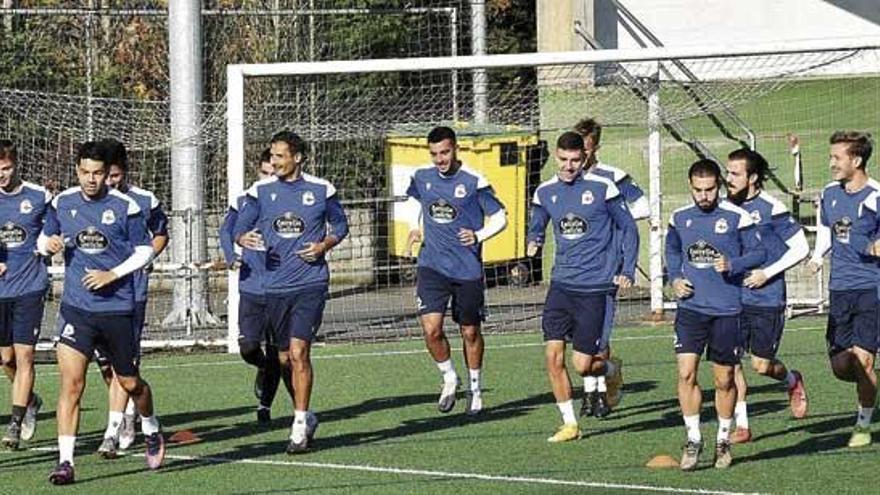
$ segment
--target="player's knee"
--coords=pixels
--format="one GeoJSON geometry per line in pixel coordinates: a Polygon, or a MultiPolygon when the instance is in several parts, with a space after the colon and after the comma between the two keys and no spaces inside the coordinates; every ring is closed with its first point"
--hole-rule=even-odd
{"type": "Polygon", "coordinates": [[[282,369],[289,369],[290,363],[290,353],[287,351],[278,351],[276,355],[282,369]]]}
{"type": "Polygon", "coordinates": [[[303,366],[309,363],[310,355],[309,349],[307,345],[297,344],[291,344],[289,355],[291,361],[293,365],[298,367],[303,366]]]}
{"type": "Polygon", "coordinates": [[[442,327],[441,325],[426,324],[424,327],[425,339],[432,341],[437,341],[442,339],[444,335],[442,327]]]}
{"type": "Polygon", "coordinates": [[[757,373],[761,375],[768,375],[772,368],[773,362],[769,360],[761,358],[753,358],[751,362],[753,370],[757,373]]]}
{"type": "Polygon", "coordinates": [[[564,363],[564,351],[559,351],[548,347],[545,352],[545,360],[548,371],[555,373],[563,373],[565,368],[564,363]]]}
{"type": "Polygon", "coordinates": [[[697,381],[697,375],[696,370],[692,369],[679,369],[678,374],[678,380],[680,384],[695,385],[697,381]]]}
{"type": "Polygon", "coordinates": [[[61,394],[74,395],[80,395],[84,389],[85,383],[85,376],[74,376],[62,374],[61,381],[61,394]]]}
{"type": "Polygon", "coordinates": [[[239,344],[240,355],[245,362],[255,366],[260,366],[264,360],[263,350],[261,348],[259,343],[244,341],[239,344]]]}
{"type": "Polygon", "coordinates": [[[144,383],[136,376],[116,376],[117,379],[122,389],[125,390],[128,394],[136,396],[141,394],[143,390],[144,383]]]}
{"type": "Polygon", "coordinates": [[[471,343],[478,341],[480,334],[480,330],[478,326],[474,325],[463,325],[461,328],[461,333],[462,337],[466,342],[471,343]]]}

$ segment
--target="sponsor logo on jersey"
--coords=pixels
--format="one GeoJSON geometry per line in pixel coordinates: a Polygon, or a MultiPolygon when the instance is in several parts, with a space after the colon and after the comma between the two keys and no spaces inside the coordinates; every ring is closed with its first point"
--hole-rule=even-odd
{"type": "Polygon", "coordinates": [[[581,200],[583,205],[589,205],[593,203],[594,201],[594,196],[592,192],[592,191],[587,190],[582,193],[582,197],[581,200]]]}
{"type": "Polygon", "coordinates": [[[7,222],[0,227],[0,245],[1,245],[8,249],[18,248],[24,244],[28,237],[27,230],[23,227],[12,222],[7,222]]]}
{"type": "Polygon", "coordinates": [[[275,218],[272,223],[273,230],[281,237],[285,239],[291,239],[296,238],[302,235],[305,229],[305,223],[303,219],[295,215],[291,212],[285,212],[285,213],[275,218]]]}
{"type": "Polygon", "coordinates": [[[77,233],[74,240],[75,246],[86,254],[96,255],[104,252],[109,246],[109,240],[102,232],[93,226],[90,226],[85,229],[77,233]]]}
{"type": "Polygon", "coordinates": [[[467,193],[465,186],[462,184],[457,184],[454,190],[454,197],[459,199],[465,197],[467,193]]]}
{"type": "Polygon", "coordinates": [[[702,239],[687,247],[687,258],[689,263],[694,267],[700,269],[713,268],[715,260],[723,255],[720,250],[702,239]]]}
{"type": "Polygon", "coordinates": [[[25,199],[21,201],[20,206],[20,213],[23,214],[28,214],[32,212],[33,210],[33,206],[31,202],[27,199],[25,199]]]}
{"type": "Polygon", "coordinates": [[[581,217],[572,213],[568,213],[559,221],[559,227],[561,235],[564,239],[571,240],[575,240],[583,237],[587,233],[588,227],[587,221],[581,217]]]}
{"type": "Polygon", "coordinates": [[[116,218],[114,212],[109,209],[103,212],[101,222],[106,225],[110,225],[116,222],[116,218]]]}
{"type": "Polygon", "coordinates": [[[729,228],[727,221],[723,218],[721,218],[716,221],[714,229],[716,234],[724,234],[728,232],[729,228]]]}
{"type": "Polygon", "coordinates": [[[302,196],[302,201],[303,205],[310,206],[315,204],[315,197],[313,192],[311,191],[305,191],[302,196]]]}
{"type": "Polygon", "coordinates": [[[759,210],[753,210],[750,214],[751,217],[753,221],[757,224],[761,223],[762,219],[761,215],[759,210]]]}
{"type": "Polygon", "coordinates": [[[428,207],[428,215],[436,222],[442,224],[447,224],[453,222],[457,217],[458,213],[454,206],[442,199],[438,199],[428,207]]]}
{"type": "Polygon", "coordinates": [[[842,243],[846,244],[850,244],[850,235],[852,228],[852,221],[847,215],[833,224],[832,230],[837,240],[842,243]]]}

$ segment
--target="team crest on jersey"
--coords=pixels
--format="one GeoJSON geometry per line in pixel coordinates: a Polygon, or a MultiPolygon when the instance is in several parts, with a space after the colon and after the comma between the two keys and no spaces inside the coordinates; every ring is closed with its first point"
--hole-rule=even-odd
{"type": "Polygon", "coordinates": [[[436,222],[442,224],[447,224],[453,222],[457,217],[457,211],[453,205],[442,199],[438,199],[428,207],[428,215],[436,222]]]}
{"type": "Polygon", "coordinates": [[[687,219],[685,223],[685,228],[689,228],[692,224],[692,220],[691,219],[687,219]]]}
{"type": "Polygon", "coordinates": [[[589,205],[593,203],[594,201],[594,196],[592,192],[592,191],[587,190],[582,193],[582,197],[581,200],[583,205],[589,205]]]}
{"type": "Polygon", "coordinates": [[[431,190],[432,185],[431,184],[429,181],[425,186],[426,190],[431,190]]]}
{"type": "Polygon", "coordinates": [[[695,268],[702,269],[712,268],[716,259],[723,255],[720,250],[704,240],[700,240],[687,247],[687,258],[689,263],[695,268]]]}
{"type": "Polygon", "coordinates": [[[462,184],[457,184],[454,190],[454,197],[459,199],[465,197],[467,193],[465,186],[462,184]]]}
{"type": "Polygon", "coordinates": [[[749,213],[753,221],[757,224],[761,223],[762,218],[759,210],[755,210],[749,213]]]}
{"type": "Polygon", "coordinates": [[[102,232],[93,226],[90,226],[76,234],[74,242],[77,248],[87,254],[96,255],[104,252],[109,247],[109,240],[102,232]]]}
{"type": "Polygon", "coordinates": [[[714,229],[716,234],[724,234],[728,232],[729,227],[727,221],[723,218],[721,218],[716,221],[714,229]]]}
{"type": "Polygon", "coordinates": [[[307,206],[311,206],[315,204],[315,197],[313,192],[311,191],[305,191],[302,197],[302,201],[303,205],[307,206]]]}
{"type": "Polygon", "coordinates": [[[582,238],[587,233],[588,227],[587,221],[581,217],[572,213],[568,213],[560,220],[559,225],[560,233],[562,237],[568,240],[574,240],[582,238]]]}
{"type": "Polygon", "coordinates": [[[557,195],[552,195],[551,198],[551,202],[555,204],[557,201],[557,195]]]}
{"type": "Polygon", "coordinates": [[[28,214],[32,212],[33,210],[33,206],[31,202],[27,199],[25,199],[21,201],[20,206],[20,213],[23,214],[28,214]]]}
{"type": "Polygon", "coordinates": [[[112,225],[116,220],[115,214],[112,210],[108,209],[103,212],[101,222],[106,225],[112,225]]]}
{"type": "Polygon", "coordinates": [[[25,228],[12,222],[7,222],[0,227],[0,244],[7,249],[17,248],[23,245],[27,239],[28,235],[25,228]]]}
{"type": "Polygon", "coordinates": [[[75,209],[71,209],[70,212],[72,218],[75,218],[77,214],[77,210],[75,209]]]}
{"type": "Polygon", "coordinates": [[[271,193],[270,196],[271,201],[275,201],[277,197],[277,194],[275,193],[271,193]]]}
{"type": "Polygon", "coordinates": [[[285,212],[285,213],[275,218],[272,223],[273,230],[281,237],[285,239],[291,239],[296,238],[302,235],[305,229],[305,223],[303,219],[295,215],[291,212],[285,212]]]}
{"type": "Polygon", "coordinates": [[[850,244],[850,235],[852,228],[852,222],[850,218],[846,216],[835,222],[832,228],[836,239],[841,243],[846,244],[850,244]]]}

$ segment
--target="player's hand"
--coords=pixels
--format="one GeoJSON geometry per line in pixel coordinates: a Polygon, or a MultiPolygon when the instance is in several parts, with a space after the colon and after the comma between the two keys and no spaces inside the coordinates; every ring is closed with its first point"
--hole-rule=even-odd
{"type": "Polygon", "coordinates": [[[763,270],[758,269],[758,270],[752,270],[748,277],[745,278],[743,282],[745,286],[752,289],[756,289],[761,287],[766,284],[768,278],[763,270]]]}
{"type": "Polygon", "coordinates": [[[616,285],[621,289],[629,289],[633,284],[633,280],[629,277],[625,275],[618,275],[614,277],[613,282],[616,285]]]}
{"type": "Polygon", "coordinates": [[[242,258],[237,258],[227,265],[227,268],[232,271],[233,271],[239,270],[243,263],[241,259],[242,258]]]}
{"type": "Polygon", "coordinates": [[[264,241],[262,236],[259,232],[255,231],[250,231],[239,236],[238,240],[238,244],[245,248],[253,250],[264,250],[265,246],[264,241]]]}
{"type": "Polygon", "coordinates": [[[60,235],[54,235],[49,237],[46,243],[46,250],[50,256],[55,254],[63,250],[64,246],[64,241],[60,235]]]}
{"type": "Polygon", "coordinates": [[[869,255],[876,257],[880,257],[880,239],[874,241],[869,247],[868,251],[869,255]]]}
{"type": "Polygon", "coordinates": [[[422,232],[418,229],[411,229],[408,234],[406,248],[405,253],[404,253],[406,257],[413,257],[413,248],[414,244],[422,241],[422,232]]]}
{"type": "Polygon", "coordinates": [[[538,253],[542,245],[535,241],[528,242],[526,253],[528,257],[535,257],[538,253]]]}
{"type": "Polygon", "coordinates": [[[729,259],[727,257],[722,255],[715,259],[714,264],[715,271],[719,273],[724,273],[730,271],[731,268],[729,259]]]}
{"type": "Polygon", "coordinates": [[[806,264],[813,273],[818,273],[822,268],[823,263],[812,260],[811,260],[806,264]]]}
{"type": "Polygon", "coordinates": [[[323,242],[319,242],[315,243],[307,243],[304,248],[295,253],[303,260],[310,263],[315,261],[320,258],[324,254],[325,250],[325,246],[323,242]]]}
{"type": "Polygon", "coordinates": [[[1,277],[6,274],[7,268],[7,264],[5,263],[0,263],[0,277],[1,277]]]}
{"type": "Polygon", "coordinates": [[[461,228],[459,231],[458,236],[459,240],[463,246],[469,246],[474,245],[477,241],[477,239],[474,231],[469,229],[461,228]]]}
{"type": "Polygon", "coordinates": [[[690,281],[684,278],[678,278],[673,281],[672,284],[673,289],[676,295],[679,299],[684,299],[693,295],[694,291],[693,287],[690,281]]]}
{"type": "Polygon", "coordinates": [[[93,291],[98,290],[110,284],[119,278],[117,276],[113,271],[91,270],[86,270],[87,272],[81,281],[86,288],[93,291]]]}

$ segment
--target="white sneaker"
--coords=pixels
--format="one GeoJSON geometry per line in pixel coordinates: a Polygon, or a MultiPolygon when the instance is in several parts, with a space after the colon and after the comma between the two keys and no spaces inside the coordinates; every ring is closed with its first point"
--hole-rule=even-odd
{"type": "Polygon", "coordinates": [[[28,405],[21,426],[21,439],[27,441],[32,439],[35,433],[37,424],[37,417],[42,405],[42,400],[38,395],[34,393],[31,401],[28,405]]]}

